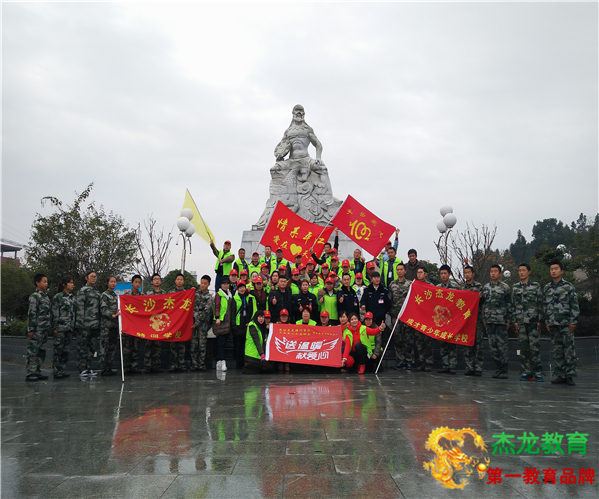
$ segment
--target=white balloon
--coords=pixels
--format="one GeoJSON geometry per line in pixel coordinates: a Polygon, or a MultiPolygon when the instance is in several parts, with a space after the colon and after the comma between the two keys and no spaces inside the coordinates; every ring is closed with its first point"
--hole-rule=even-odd
{"type": "Polygon", "coordinates": [[[452,228],[457,222],[457,217],[452,213],[447,213],[443,218],[443,222],[448,228],[452,228]]]}
{"type": "Polygon", "coordinates": [[[185,230],[185,235],[186,233],[187,237],[191,237],[195,232],[195,228],[193,224],[190,223],[189,227],[185,230]]]}
{"type": "Polygon", "coordinates": [[[190,226],[190,222],[188,218],[184,217],[180,217],[177,221],[177,226],[179,230],[183,232],[187,230],[187,228],[190,226]]]}
{"type": "Polygon", "coordinates": [[[193,211],[189,208],[185,208],[181,210],[180,216],[183,217],[184,217],[191,221],[193,218],[193,211]]]}
{"type": "Polygon", "coordinates": [[[511,272],[509,270],[505,270],[503,273],[504,277],[506,278],[510,278],[511,276],[511,272]]]}
{"type": "Polygon", "coordinates": [[[438,222],[436,228],[437,226],[438,231],[442,234],[446,232],[447,228],[443,221],[439,221],[441,222],[438,222]]]}
{"type": "Polygon", "coordinates": [[[442,217],[444,217],[449,213],[453,213],[453,209],[451,206],[447,205],[440,208],[440,213],[442,217]]]}

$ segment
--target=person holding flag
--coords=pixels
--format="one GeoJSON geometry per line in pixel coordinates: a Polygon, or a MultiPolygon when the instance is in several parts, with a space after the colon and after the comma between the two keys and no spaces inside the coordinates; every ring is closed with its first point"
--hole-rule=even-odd
{"type": "MultiPolygon", "coordinates": [[[[144,366],[140,363],[141,359],[140,353],[144,340],[134,336],[126,334],[122,335],[123,361],[125,374],[141,374],[144,366]]],[[[141,289],[142,283],[142,279],[141,275],[137,274],[131,278],[131,289],[125,291],[125,295],[137,296],[142,295],[141,289]]]]}
{"type": "Polygon", "coordinates": [[[389,295],[391,303],[391,307],[392,327],[396,327],[394,342],[394,347],[397,363],[395,367],[396,370],[405,369],[412,369],[414,362],[414,337],[413,330],[401,321],[395,324],[404,303],[412,282],[405,278],[406,270],[404,262],[396,265],[397,278],[389,284],[389,295]]]}
{"type": "Polygon", "coordinates": [[[316,321],[312,320],[311,317],[311,308],[308,304],[307,306],[303,307],[301,314],[301,319],[297,321],[296,322],[297,325],[304,325],[315,326],[317,325],[316,321]]]}
{"type": "MultiPolygon", "coordinates": [[[[185,348],[186,342],[171,342],[170,347],[170,363],[169,372],[177,372],[186,370],[185,361],[185,348]]],[[[174,292],[180,292],[185,291],[184,284],[184,274],[178,273],[175,278],[175,288],[174,292]]]]}
{"type": "MultiPolygon", "coordinates": [[[[441,340],[440,345],[440,352],[442,368],[438,373],[445,373],[455,375],[457,366],[457,345],[454,343],[449,343],[441,340]]],[[[460,289],[458,285],[450,279],[452,274],[451,269],[448,265],[445,264],[440,267],[439,271],[441,282],[438,286],[439,287],[447,289],[460,289]]]]}
{"type": "Polygon", "coordinates": [[[215,267],[216,276],[215,285],[215,291],[218,292],[222,280],[224,276],[228,277],[235,261],[235,257],[231,250],[231,241],[228,240],[224,242],[222,250],[218,251],[212,238],[209,243],[213,253],[217,259],[215,267]]]}
{"type": "MultiPolygon", "coordinates": [[[[145,343],[144,362],[144,367],[146,372],[151,373],[158,373],[162,371],[161,366],[161,354],[163,342],[159,341],[150,340],[145,343]]],[[[154,273],[151,278],[152,288],[146,292],[146,295],[154,295],[165,294],[161,287],[162,282],[160,274],[154,273]]]]}

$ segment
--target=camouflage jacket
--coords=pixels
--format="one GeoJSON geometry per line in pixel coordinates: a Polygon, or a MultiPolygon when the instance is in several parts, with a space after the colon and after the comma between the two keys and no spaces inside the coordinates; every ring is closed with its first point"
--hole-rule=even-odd
{"type": "Polygon", "coordinates": [[[394,280],[390,282],[388,290],[389,292],[389,297],[391,301],[391,308],[390,313],[394,321],[398,315],[400,311],[406,297],[412,281],[405,279],[402,281],[394,280]]]}
{"type": "Polygon", "coordinates": [[[514,285],[512,288],[513,322],[520,323],[526,324],[539,322],[542,316],[542,290],[539,283],[530,281],[524,285],[521,281],[514,285]]]}
{"type": "Polygon", "coordinates": [[[117,313],[118,309],[118,297],[115,292],[110,290],[107,290],[102,293],[100,302],[101,324],[102,327],[118,327],[118,317],[113,319],[112,315],[117,313]]]}
{"type": "MultiPolygon", "coordinates": [[[[479,293],[479,296],[482,289],[482,284],[478,282],[473,280],[471,284],[465,282],[462,287],[463,290],[471,291],[479,293]]],[[[481,295],[479,298],[479,310],[477,318],[477,325],[481,325],[483,321],[483,299],[481,295]]]]}
{"type": "Polygon", "coordinates": [[[562,279],[556,283],[552,282],[544,286],[543,307],[543,317],[548,325],[559,325],[576,324],[580,311],[577,297],[574,286],[562,279]]]}
{"type": "Polygon", "coordinates": [[[76,309],[75,297],[73,293],[60,292],[55,295],[52,302],[53,329],[62,332],[69,331],[73,331],[75,327],[76,309]]]}
{"type": "Polygon", "coordinates": [[[29,297],[28,320],[28,326],[27,331],[30,332],[50,330],[52,326],[52,317],[51,302],[47,293],[37,290],[29,297]]]}
{"type": "Polygon", "coordinates": [[[138,296],[143,295],[143,293],[139,291],[135,293],[133,289],[126,289],[124,293],[125,295],[138,296]]]}
{"type": "Polygon", "coordinates": [[[79,290],[76,299],[77,304],[76,315],[76,328],[95,329],[100,329],[100,304],[101,294],[93,287],[86,285],[79,290]]]}
{"type": "Polygon", "coordinates": [[[488,283],[483,286],[482,291],[483,304],[482,305],[484,323],[499,324],[508,324],[511,320],[511,291],[508,285],[502,281],[496,284],[488,283]]]}
{"type": "Polygon", "coordinates": [[[214,299],[209,290],[203,293],[198,289],[195,294],[194,309],[194,325],[199,329],[206,331],[211,327],[213,319],[213,315],[214,299]]]}
{"type": "Polygon", "coordinates": [[[154,288],[152,288],[146,292],[145,295],[153,295],[164,294],[165,292],[161,289],[160,289],[157,291],[154,290],[154,288]]]}
{"type": "Polygon", "coordinates": [[[451,280],[450,279],[446,285],[441,282],[441,283],[437,285],[437,287],[441,287],[447,289],[460,289],[459,285],[453,281],[451,280]]]}

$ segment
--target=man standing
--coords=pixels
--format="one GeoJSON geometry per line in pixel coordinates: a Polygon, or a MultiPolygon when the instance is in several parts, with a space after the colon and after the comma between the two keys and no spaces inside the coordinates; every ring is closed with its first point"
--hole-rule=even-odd
{"type": "MultiPolygon", "coordinates": [[[[177,372],[186,370],[185,361],[185,346],[187,342],[170,342],[170,365],[169,372],[177,372]]],[[[174,292],[180,292],[185,291],[184,284],[184,275],[180,273],[175,276],[175,288],[174,292]]],[[[194,307],[195,309],[195,302],[194,307]]]]}
{"type": "MultiPolygon", "coordinates": [[[[150,373],[156,373],[161,372],[161,360],[162,342],[157,340],[148,340],[145,345],[144,364],[145,370],[150,373]]],[[[161,287],[162,281],[160,276],[158,273],[154,273],[151,278],[152,288],[146,292],[146,295],[156,295],[164,293],[161,287]]]]}
{"type": "Polygon", "coordinates": [[[246,252],[244,248],[240,248],[238,251],[238,257],[234,262],[234,266],[237,270],[240,275],[242,270],[246,270],[249,275],[249,270],[248,263],[245,259],[246,252]]]}
{"type": "Polygon", "coordinates": [[[120,314],[118,297],[114,290],[117,284],[116,277],[110,276],[107,282],[107,289],[102,293],[100,303],[101,329],[101,353],[100,362],[102,367],[101,376],[110,376],[116,374],[116,371],[112,369],[113,361],[117,349],[119,330],[119,325],[118,318],[120,314]]]}
{"type": "Polygon", "coordinates": [[[404,263],[398,263],[396,267],[397,278],[389,284],[389,295],[391,306],[390,310],[392,321],[392,325],[395,329],[394,347],[397,363],[394,369],[412,369],[414,361],[414,331],[407,325],[401,321],[397,321],[397,318],[410,288],[411,282],[405,278],[406,271],[404,263]]]}
{"type": "MultiPolygon", "coordinates": [[[[456,344],[438,340],[440,343],[440,352],[442,368],[439,372],[455,375],[457,366],[457,346],[456,344]]],[[[459,286],[451,280],[451,274],[452,276],[451,268],[445,264],[440,267],[440,275],[441,283],[437,286],[447,289],[459,289],[459,286]]]]}
{"type": "Polygon", "coordinates": [[[414,249],[410,249],[408,252],[408,261],[406,265],[406,279],[411,280],[416,279],[416,275],[420,264],[417,258],[417,251],[414,249]]]}
{"type": "Polygon", "coordinates": [[[231,241],[224,241],[223,250],[218,251],[212,239],[210,242],[210,246],[217,259],[215,267],[216,276],[215,283],[215,291],[218,292],[223,276],[228,276],[232,268],[235,257],[231,251],[231,241]]]}
{"type": "Polygon", "coordinates": [[[280,318],[280,312],[283,308],[288,310],[292,309],[292,300],[293,300],[291,291],[287,287],[287,277],[281,276],[278,282],[278,288],[271,291],[269,295],[269,309],[271,312],[273,322],[279,322],[280,318]]]}
{"type": "Polygon", "coordinates": [[[251,260],[248,264],[248,271],[250,278],[252,277],[253,273],[260,274],[261,270],[260,258],[258,252],[253,252],[251,259],[251,260]]]}
{"type": "Polygon", "coordinates": [[[521,263],[518,268],[520,282],[514,285],[512,289],[513,318],[514,328],[519,336],[521,363],[521,371],[520,382],[529,380],[540,382],[544,381],[542,374],[540,355],[540,334],[543,298],[540,283],[528,281],[531,271],[529,263],[521,263]]]}
{"type": "MultiPolygon", "coordinates": [[[[484,335],[484,325],[482,309],[482,297],[480,297],[479,306],[479,312],[477,318],[475,340],[473,346],[465,346],[465,352],[466,376],[482,376],[484,355],[482,343],[484,335]]],[[[474,280],[474,271],[473,267],[468,265],[464,268],[463,273],[465,281],[463,289],[481,294],[482,284],[474,280]]]]}
{"type": "Polygon", "coordinates": [[[576,355],[573,334],[580,311],[577,297],[573,285],[562,279],[563,269],[561,262],[555,261],[550,264],[549,270],[552,281],[544,287],[544,317],[547,328],[552,337],[553,348],[552,355],[556,376],[552,381],[553,384],[562,384],[575,385],[573,378],[576,374],[577,355],[576,355]]]}
{"type": "Polygon", "coordinates": [[[243,368],[244,362],[244,352],[247,326],[257,310],[255,297],[248,292],[247,287],[244,281],[239,281],[236,294],[234,295],[232,303],[234,307],[232,311],[233,315],[232,323],[233,329],[234,356],[236,363],[236,368],[239,369],[243,368]]]}
{"type": "MultiPolygon", "coordinates": [[[[421,371],[428,372],[432,371],[433,361],[433,351],[432,347],[434,339],[426,335],[416,331],[415,338],[415,346],[414,359],[418,361],[419,366],[418,366],[421,371]]],[[[424,265],[420,264],[417,271],[416,276],[417,280],[425,283],[430,284],[427,279],[428,275],[427,269],[424,265]]]]}
{"type": "Polygon", "coordinates": [[[508,363],[508,332],[510,323],[511,309],[511,291],[508,285],[500,281],[501,269],[499,265],[495,264],[490,267],[490,276],[491,282],[483,285],[482,296],[484,301],[483,306],[483,316],[489,341],[490,350],[496,365],[496,371],[493,377],[499,379],[507,379],[508,363]]]}
{"type": "Polygon", "coordinates": [[[337,298],[337,290],[334,289],[335,280],[330,277],[325,279],[325,288],[318,291],[319,312],[327,311],[329,315],[329,321],[331,325],[337,325],[339,317],[337,298]]]}
{"type": "Polygon", "coordinates": [[[203,275],[200,280],[199,287],[195,294],[194,309],[194,326],[191,344],[191,368],[197,371],[206,371],[207,334],[213,322],[213,312],[214,300],[209,291],[209,287],[211,280],[208,275],[203,275]]]}
{"type": "Polygon", "coordinates": [[[265,263],[268,267],[268,272],[269,274],[273,272],[276,268],[274,264],[275,258],[272,254],[272,250],[271,246],[267,245],[266,247],[265,245],[265,256],[260,258],[261,267],[265,263]]]}
{"type": "MultiPolygon", "coordinates": [[[[125,373],[129,373],[140,374],[142,371],[142,367],[140,363],[140,352],[145,340],[128,334],[122,334],[123,350],[123,361],[125,373]]],[[[124,294],[135,296],[141,295],[142,277],[136,273],[131,280],[132,286],[131,290],[126,290],[124,294]]]]}
{"type": "Polygon", "coordinates": [[[381,281],[386,288],[393,280],[397,279],[397,270],[396,268],[398,263],[402,263],[401,259],[396,258],[396,252],[394,248],[390,247],[387,251],[388,259],[381,263],[381,281]]]}
{"type": "Polygon", "coordinates": [[[354,250],[354,257],[350,264],[350,268],[355,274],[359,273],[363,273],[365,264],[365,261],[359,248],[354,250]]]}
{"type": "Polygon", "coordinates": [[[77,298],[76,327],[80,333],[79,354],[79,368],[81,377],[97,376],[97,372],[91,369],[93,356],[96,350],[96,344],[100,336],[100,304],[101,294],[94,287],[97,280],[96,272],[92,271],[85,276],[86,284],[78,291],[77,298]]]}
{"type": "Polygon", "coordinates": [[[53,361],[54,379],[58,379],[70,376],[65,370],[69,355],[69,347],[75,327],[75,299],[73,294],[74,284],[74,280],[70,277],[64,277],[61,283],[63,291],[56,294],[52,301],[52,313],[54,336],[54,344],[53,361]]]}
{"type": "Polygon", "coordinates": [[[365,291],[361,301],[361,308],[366,312],[371,312],[373,315],[373,319],[374,327],[378,327],[385,321],[386,315],[390,308],[391,304],[387,290],[381,282],[381,275],[377,272],[372,273],[372,281],[365,291]]]}
{"type": "Polygon", "coordinates": [[[45,353],[44,346],[47,340],[49,332],[52,326],[51,305],[50,299],[46,293],[48,285],[48,280],[46,274],[35,274],[34,281],[37,290],[29,297],[28,322],[28,341],[26,353],[26,381],[30,382],[44,380],[49,378],[41,373],[41,365],[45,357],[45,353]]]}

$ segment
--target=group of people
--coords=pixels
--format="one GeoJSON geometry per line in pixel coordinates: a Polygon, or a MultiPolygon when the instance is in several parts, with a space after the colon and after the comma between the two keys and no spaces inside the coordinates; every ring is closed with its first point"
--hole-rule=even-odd
{"type": "MultiPolygon", "coordinates": [[[[575,290],[571,284],[562,279],[563,269],[559,261],[550,265],[551,282],[542,289],[538,283],[529,281],[530,267],[524,263],[519,266],[519,282],[511,288],[500,280],[501,270],[497,264],[490,268],[490,282],[483,286],[476,280],[472,266],[463,268],[465,282],[461,288],[480,293],[480,305],[474,345],[467,347],[432,339],[397,320],[413,279],[427,282],[427,268],[418,261],[416,250],[410,249],[405,264],[397,255],[397,232],[394,243],[389,242],[379,257],[367,262],[358,248],[351,259],[338,259],[338,236],[333,245],[326,243],[321,257],[314,254],[304,265],[300,254],[293,263],[284,259],[282,250],[266,246],[263,256],[254,251],[248,262],[243,248],[232,254],[230,241],[225,241],[221,251],[211,242],[216,261],[215,295],[210,292],[211,277],[203,274],[195,293],[193,334],[189,349],[191,365],[186,364],[185,342],[170,342],[170,370],[174,372],[190,369],[205,371],[208,334],[211,330],[215,337],[216,370],[226,371],[225,344],[232,337],[235,365],[248,373],[290,371],[290,364],[276,364],[266,361],[265,350],[270,322],[327,326],[341,325],[343,330],[342,371],[353,370],[360,374],[375,369],[390,330],[395,329],[393,342],[398,369],[432,371],[434,342],[439,341],[442,373],[456,374],[458,349],[464,349],[466,376],[481,376],[483,368],[482,340],[485,329],[496,368],[495,378],[507,378],[507,336],[511,323],[519,335],[522,370],[520,380],[543,381],[538,337],[543,323],[552,335],[555,377],[552,383],[574,384],[576,365],[573,334],[579,312],[575,290]]],[[[116,278],[110,277],[102,294],[96,288],[96,272],[88,272],[84,286],[74,295],[74,280],[67,277],[61,283],[62,290],[51,301],[47,294],[48,280],[42,273],[35,276],[36,291],[30,296],[26,376],[28,382],[47,378],[41,371],[45,342],[50,334],[54,335],[53,378],[66,377],[65,367],[70,343],[76,331],[79,336],[79,369],[81,377],[116,374],[112,367],[118,344],[118,300],[115,292],[116,278]],[[101,342],[99,361],[100,371],[92,370],[96,340],[101,342]]],[[[161,342],[123,335],[123,364],[126,373],[157,372],[161,370],[161,342]]],[[[448,265],[440,267],[441,287],[459,289],[448,265]]],[[[163,294],[160,274],[153,274],[148,294],[163,294]]],[[[141,294],[142,277],[135,274],[129,294],[141,294]]],[[[174,291],[184,291],[184,275],[177,274],[174,291]]]]}

